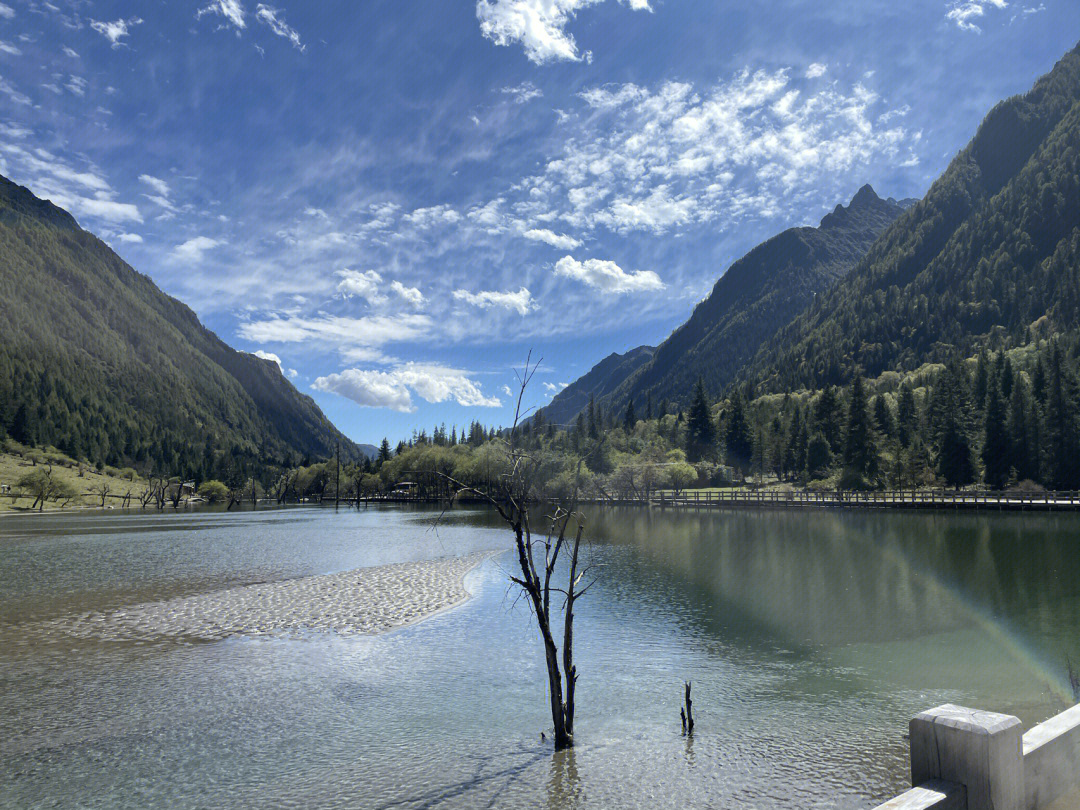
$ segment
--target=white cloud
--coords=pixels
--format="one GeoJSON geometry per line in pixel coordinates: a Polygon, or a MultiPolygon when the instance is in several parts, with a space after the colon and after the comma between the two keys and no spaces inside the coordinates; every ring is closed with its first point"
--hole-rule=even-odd
{"type": "Polygon", "coordinates": [[[203,253],[216,247],[223,243],[218,240],[201,235],[192,238],[177,246],[173,249],[172,254],[173,258],[194,263],[200,262],[203,258],[203,253]]]}
{"type": "Polygon", "coordinates": [[[425,300],[424,296],[418,288],[414,287],[407,287],[398,280],[394,280],[391,284],[391,290],[412,306],[417,307],[421,306],[425,300]]]}
{"type": "Polygon", "coordinates": [[[612,261],[589,259],[581,262],[568,255],[556,262],[554,274],[576,280],[608,293],[619,294],[663,289],[665,285],[654,271],[634,271],[628,274],[612,261]]]}
{"type": "Polygon", "coordinates": [[[6,53],[12,55],[21,55],[21,50],[16,46],[7,42],[0,40],[0,52],[6,53]]]}
{"type": "Polygon", "coordinates": [[[170,195],[170,188],[167,182],[156,177],[146,174],[141,174],[138,178],[140,181],[150,187],[156,194],[166,198],[170,195]]]}
{"type": "Polygon", "coordinates": [[[298,372],[294,369],[284,367],[280,357],[276,354],[259,349],[252,353],[256,357],[274,362],[283,376],[287,376],[294,379],[298,376],[298,372]]]}
{"type": "Polygon", "coordinates": [[[523,104],[529,101],[543,96],[543,92],[531,82],[526,81],[519,85],[515,86],[507,86],[500,89],[502,93],[513,96],[514,101],[519,104],[523,104]]]}
{"type": "MultiPolygon", "coordinates": [[[[580,53],[572,35],[565,28],[581,9],[598,4],[604,0],[478,0],[476,8],[482,35],[498,45],[522,44],[528,59],[538,64],[554,61],[591,61],[591,53],[580,53]]],[[[634,10],[651,10],[648,0],[619,0],[634,10]]]]}
{"type": "Polygon", "coordinates": [[[67,46],[62,47],[62,52],[67,56],[71,58],[79,58],[79,54],[74,50],[67,46]]]}
{"type": "Polygon", "coordinates": [[[527,314],[535,305],[530,291],[523,287],[516,292],[483,291],[476,293],[461,289],[453,291],[453,298],[481,308],[504,308],[512,310],[523,316],[527,314]]]}
{"type": "Polygon", "coordinates": [[[592,113],[566,128],[562,147],[536,175],[523,178],[505,195],[468,213],[491,234],[507,226],[500,206],[508,207],[525,220],[525,230],[559,232],[558,224],[578,232],[602,227],[621,233],[644,231],[658,234],[721,220],[721,229],[745,219],[775,217],[808,201],[840,193],[864,167],[915,160],[913,149],[919,138],[890,120],[901,117],[902,111],[887,112],[875,93],[860,83],[846,91],[833,81],[810,93],[790,68],[769,72],[744,70],[727,81],[701,86],[669,81],[651,89],[632,84],[592,87],[579,94],[592,113]]]}
{"type": "Polygon", "coordinates": [[[811,63],[806,70],[805,75],[806,79],[812,79],[824,76],[828,69],[826,64],[820,63],[811,63]]]}
{"type": "Polygon", "coordinates": [[[86,215],[104,220],[113,223],[122,223],[131,221],[141,223],[143,219],[137,207],[133,204],[123,203],[105,199],[78,197],[74,197],[67,200],[52,198],[60,205],[71,210],[78,215],[86,215]]]}
{"type": "Polygon", "coordinates": [[[256,10],[256,18],[261,22],[269,26],[276,35],[286,38],[299,50],[303,52],[305,48],[297,31],[289,26],[279,16],[281,11],[260,3],[256,10]]]}
{"type": "Polygon", "coordinates": [[[110,41],[112,48],[118,48],[125,43],[121,42],[122,38],[128,36],[131,28],[143,22],[143,20],[137,17],[133,17],[127,20],[121,19],[111,22],[95,21],[91,20],[91,28],[104,36],[110,41]]]}
{"type": "Polygon", "coordinates": [[[0,2],[0,18],[11,19],[15,16],[14,10],[9,6],[0,2]]]}
{"type": "Polygon", "coordinates": [[[123,243],[142,243],[143,239],[141,235],[134,233],[120,233],[116,238],[123,243]]]}
{"type": "Polygon", "coordinates": [[[237,333],[244,339],[259,343],[315,343],[348,356],[359,357],[356,350],[377,348],[392,342],[407,342],[422,339],[430,333],[432,323],[428,315],[404,313],[395,315],[379,315],[356,318],[321,314],[314,317],[274,315],[263,320],[246,322],[240,325],[237,333]]]}
{"type": "Polygon", "coordinates": [[[372,270],[362,272],[349,269],[345,269],[334,273],[342,279],[337,286],[337,291],[345,297],[359,296],[373,305],[385,303],[388,298],[379,290],[383,280],[378,271],[372,270]]]}
{"type": "Polygon", "coordinates": [[[419,228],[429,228],[439,225],[456,223],[462,219],[461,214],[449,205],[438,205],[430,207],[416,209],[402,218],[419,228]]]}
{"type": "Polygon", "coordinates": [[[209,5],[197,11],[196,18],[198,19],[207,14],[219,15],[237,28],[238,32],[246,27],[245,12],[242,3],[237,0],[213,0],[209,5]]]}
{"type": "Polygon", "coordinates": [[[566,250],[574,249],[578,247],[582,244],[580,240],[570,236],[556,233],[547,229],[531,229],[524,232],[523,236],[527,239],[544,242],[559,249],[566,250]]]}
{"type": "Polygon", "coordinates": [[[558,383],[544,382],[543,386],[546,391],[554,393],[562,390],[568,387],[569,383],[564,382],[558,383]]]}
{"type": "Polygon", "coordinates": [[[30,98],[19,91],[2,77],[0,77],[0,92],[10,98],[13,102],[24,105],[31,105],[32,103],[30,98]]]}
{"type": "Polygon", "coordinates": [[[438,403],[453,400],[465,407],[501,407],[501,400],[484,396],[479,384],[470,378],[469,372],[434,364],[423,364],[409,362],[389,371],[367,370],[355,368],[317,378],[311,387],[315,390],[339,394],[365,407],[386,408],[402,412],[411,412],[415,410],[412,400],[412,393],[429,402],[438,403]]]}
{"type": "Polygon", "coordinates": [[[949,9],[946,14],[946,18],[955,23],[962,30],[981,33],[981,27],[974,21],[984,16],[986,9],[991,7],[1001,10],[1005,9],[1008,4],[1005,0],[948,0],[949,9]]]}
{"type": "Polygon", "coordinates": [[[68,83],[65,85],[70,92],[80,97],[84,97],[86,92],[87,82],[84,78],[70,74],[68,83]]]}

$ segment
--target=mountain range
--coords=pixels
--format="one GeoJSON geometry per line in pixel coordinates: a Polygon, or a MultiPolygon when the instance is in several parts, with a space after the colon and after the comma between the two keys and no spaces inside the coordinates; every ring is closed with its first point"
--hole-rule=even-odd
{"type": "Polygon", "coordinates": [[[989,112],[970,143],[954,159],[922,200],[880,200],[869,186],[860,190],[847,208],[839,207],[814,228],[792,228],[756,247],[728,268],[689,319],[655,350],[636,349],[621,356],[637,362],[613,362],[613,355],[559,393],[543,411],[548,421],[569,423],[592,396],[609,413],[622,411],[632,399],[639,410],[647,399],[686,405],[699,376],[714,397],[738,382],[754,384],[757,390],[787,391],[846,382],[856,373],[875,376],[886,370],[907,370],[989,345],[1014,345],[1029,337],[1080,331],[1080,45],[1066,54],[1028,93],[1002,101],[989,112]]]}
{"type": "Polygon", "coordinates": [[[300,393],[283,375],[278,363],[232,349],[204,326],[187,306],[162,292],[148,277],[133,270],[99,239],[81,228],[69,213],[0,176],[0,386],[0,427],[26,443],[55,446],[75,457],[113,465],[139,464],[176,473],[201,470],[204,459],[222,455],[283,463],[309,457],[330,457],[340,442],[342,458],[356,458],[362,451],[329,422],[312,399],[300,393]]]}

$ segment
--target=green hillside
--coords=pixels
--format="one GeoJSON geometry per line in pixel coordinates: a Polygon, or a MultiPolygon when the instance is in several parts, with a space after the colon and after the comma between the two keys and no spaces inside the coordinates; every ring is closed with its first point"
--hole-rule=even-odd
{"type": "Polygon", "coordinates": [[[696,307],[690,318],[656,349],[642,347],[624,355],[611,355],[558,395],[543,411],[548,422],[568,423],[586,406],[591,395],[606,409],[621,412],[632,399],[643,412],[647,400],[687,404],[694,381],[701,375],[710,390],[722,390],[770,337],[812,302],[815,296],[851,270],[877,238],[912,203],[881,199],[869,185],[861,188],[847,207],[839,205],[821,220],[820,226],[791,228],[756,247],[736,262],[718,279],[710,295],[696,307]]]}
{"type": "Polygon", "coordinates": [[[343,456],[355,457],[359,450],[333,427],[310,397],[300,394],[273,362],[233,350],[202,325],[190,308],[161,292],[149,278],[133,270],[95,236],[81,229],[69,214],[0,177],[0,430],[27,444],[55,446],[74,457],[101,464],[145,466],[184,475],[210,474],[223,457],[271,463],[332,454],[339,439],[343,456]]]}
{"type": "Polygon", "coordinates": [[[926,362],[944,361],[958,353],[970,354],[982,345],[1021,346],[1033,336],[1074,332],[1080,324],[1080,50],[1071,51],[1026,94],[1000,103],[987,116],[972,141],[955,159],[922,200],[896,221],[852,272],[771,340],[743,375],[771,390],[788,390],[846,381],[856,367],[870,377],[887,370],[913,369],[926,362]]]}

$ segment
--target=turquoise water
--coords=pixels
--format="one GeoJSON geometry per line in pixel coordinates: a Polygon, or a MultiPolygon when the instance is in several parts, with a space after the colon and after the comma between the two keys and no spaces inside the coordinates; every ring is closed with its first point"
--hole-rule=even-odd
{"type": "Polygon", "coordinates": [[[580,675],[576,749],[555,756],[539,736],[546,727],[543,665],[528,609],[507,586],[508,553],[486,562],[465,580],[473,600],[420,624],[378,637],[240,638],[201,644],[75,640],[35,631],[40,620],[266,581],[508,546],[509,537],[486,511],[456,510],[433,530],[433,512],[395,507],[362,511],[302,508],[236,513],[24,516],[0,518],[0,806],[15,808],[401,808],[868,807],[906,787],[906,723],[913,713],[946,701],[1013,713],[1031,725],[1071,703],[1064,658],[1080,659],[1080,518],[1072,516],[811,512],[657,513],[639,509],[590,511],[590,560],[601,579],[578,608],[577,659],[580,675]],[[684,679],[693,679],[697,729],[691,739],[681,737],[678,713],[684,679]]]}

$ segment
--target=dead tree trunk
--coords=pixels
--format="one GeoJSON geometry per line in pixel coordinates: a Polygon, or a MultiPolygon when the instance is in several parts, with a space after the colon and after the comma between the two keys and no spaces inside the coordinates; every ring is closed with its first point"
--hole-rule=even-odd
{"type": "Polygon", "coordinates": [[[582,588],[581,583],[586,571],[582,569],[580,552],[584,527],[583,517],[576,511],[576,487],[569,510],[558,505],[544,519],[544,532],[534,533],[529,509],[534,474],[540,465],[540,461],[517,445],[524,392],[537,366],[530,364],[531,356],[519,378],[520,385],[514,422],[509,434],[505,472],[492,478],[499,486],[496,495],[463,485],[444,473],[434,473],[457,487],[454,498],[466,493],[476,494],[490,502],[514,534],[518,572],[509,578],[522,589],[533,612],[543,643],[548,680],[548,688],[555,749],[562,750],[573,746],[576,683],[578,676],[573,657],[573,627],[575,602],[595,583],[595,578],[582,588]],[[552,607],[552,595],[563,599],[562,653],[555,636],[558,606],[552,607]],[[569,558],[568,580],[564,586],[557,581],[559,559],[564,550],[569,558]]]}
{"type": "Polygon", "coordinates": [[[683,733],[686,735],[693,734],[694,722],[692,711],[691,682],[686,680],[685,685],[685,706],[680,709],[680,713],[682,721],[683,733]]]}

